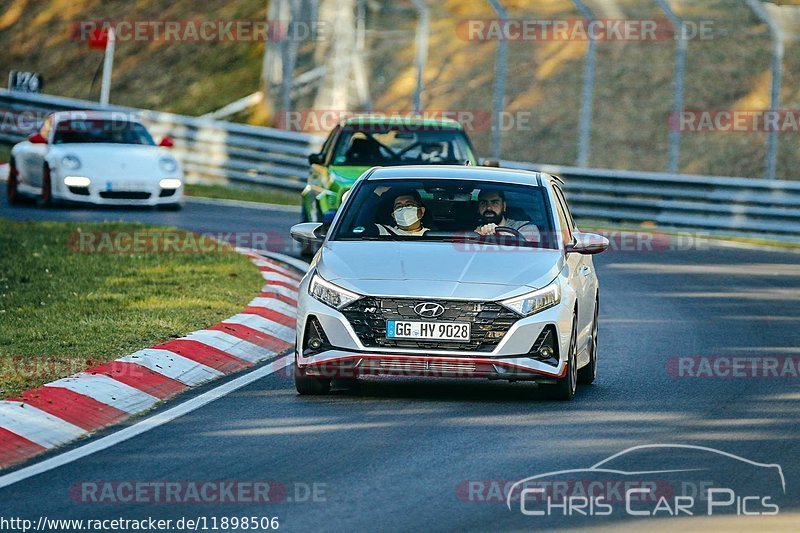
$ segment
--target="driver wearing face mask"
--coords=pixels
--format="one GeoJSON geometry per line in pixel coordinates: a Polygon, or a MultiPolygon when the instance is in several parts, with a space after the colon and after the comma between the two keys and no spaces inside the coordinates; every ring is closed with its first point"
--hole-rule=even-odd
{"type": "Polygon", "coordinates": [[[423,226],[422,221],[425,211],[420,195],[414,190],[407,191],[402,191],[396,195],[393,204],[392,218],[395,222],[395,226],[389,227],[379,224],[377,224],[380,235],[421,236],[430,229],[423,226]]]}

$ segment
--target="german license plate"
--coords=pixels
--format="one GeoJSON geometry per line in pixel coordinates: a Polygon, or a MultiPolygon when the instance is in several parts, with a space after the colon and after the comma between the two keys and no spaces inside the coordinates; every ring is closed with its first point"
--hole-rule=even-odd
{"type": "Polygon", "coordinates": [[[470,339],[470,323],[454,322],[445,323],[437,322],[411,321],[406,321],[388,320],[386,338],[391,339],[447,340],[461,342],[468,342],[470,339]]]}

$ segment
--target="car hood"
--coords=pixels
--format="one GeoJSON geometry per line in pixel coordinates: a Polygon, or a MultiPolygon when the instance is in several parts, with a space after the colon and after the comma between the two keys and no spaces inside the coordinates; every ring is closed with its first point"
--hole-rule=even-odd
{"type": "Polygon", "coordinates": [[[324,245],[317,259],[316,268],[322,277],[354,292],[379,296],[397,296],[493,300],[513,297],[547,285],[557,276],[563,266],[563,254],[557,250],[505,247],[488,247],[481,250],[468,250],[469,244],[426,242],[333,241],[324,245]]]}
{"type": "Polygon", "coordinates": [[[51,151],[50,156],[53,160],[50,165],[56,168],[60,166],[61,159],[66,155],[75,155],[81,160],[81,168],[74,173],[91,177],[100,176],[109,178],[124,177],[143,179],[163,178],[167,174],[159,168],[158,160],[163,156],[174,157],[165,149],[156,146],[121,144],[89,143],[71,143],[57,146],[51,151]]]}

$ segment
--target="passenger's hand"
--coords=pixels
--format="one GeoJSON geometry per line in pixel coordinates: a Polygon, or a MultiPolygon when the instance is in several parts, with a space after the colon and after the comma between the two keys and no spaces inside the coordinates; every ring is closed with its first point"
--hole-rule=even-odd
{"type": "Polygon", "coordinates": [[[479,227],[475,230],[478,234],[483,235],[494,235],[497,224],[493,223],[490,223],[479,227]]]}

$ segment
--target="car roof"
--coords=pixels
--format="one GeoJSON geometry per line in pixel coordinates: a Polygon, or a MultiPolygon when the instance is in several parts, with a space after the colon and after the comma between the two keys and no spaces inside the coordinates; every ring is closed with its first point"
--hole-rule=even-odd
{"type": "Polygon", "coordinates": [[[411,166],[377,167],[368,172],[365,179],[369,181],[395,179],[456,179],[482,181],[493,181],[514,184],[541,186],[554,177],[541,172],[492,167],[449,165],[415,165],[411,166]]]}
{"type": "Polygon", "coordinates": [[[420,116],[413,116],[391,115],[387,116],[373,115],[365,114],[367,115],[357,115],[346,118],[341,121],[341,126],[359,126],[363,125],[378,126],[385,126],[442,127],[463,130],[462,125],[455,120],[447,118],[436,118],[420,116]]]}

